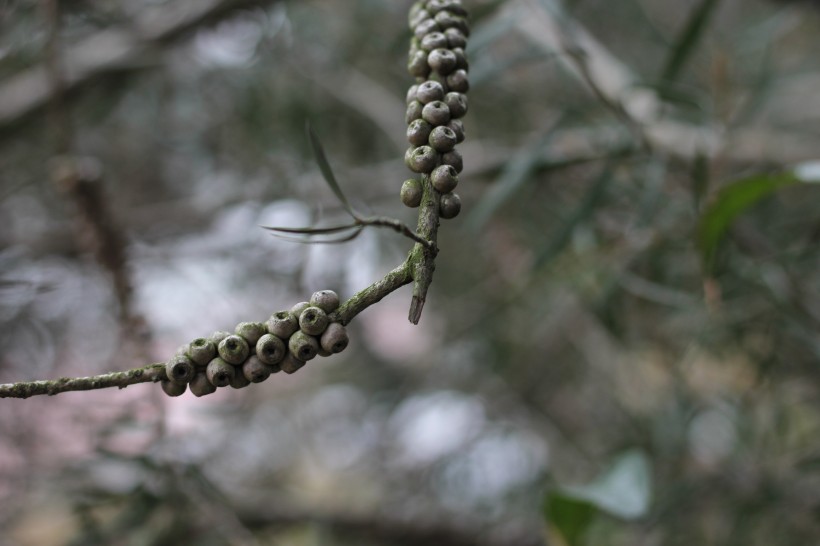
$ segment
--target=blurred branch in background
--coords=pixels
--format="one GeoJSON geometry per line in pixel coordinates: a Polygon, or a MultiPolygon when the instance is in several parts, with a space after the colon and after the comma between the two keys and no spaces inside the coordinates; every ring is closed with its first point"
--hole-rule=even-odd
{"type": "Polygon", "coordinates": [[[239,9],[268,4],[278,0],[183,0],[178,2],[145,8],[126,28],[110,27],[93,35],[84,38],[76,44],[66,44],[60,54],[62,59],[62,84],[56,90],[50,80],[48,64],[28,68],[0,85],[0,129],[18,122],[28,115],[46,106],[54,93],[61,94],[67,93],[98,76],[141,68],[154,64],[163,46],[184,38],[196,27],[209,24],[239,9]]]}

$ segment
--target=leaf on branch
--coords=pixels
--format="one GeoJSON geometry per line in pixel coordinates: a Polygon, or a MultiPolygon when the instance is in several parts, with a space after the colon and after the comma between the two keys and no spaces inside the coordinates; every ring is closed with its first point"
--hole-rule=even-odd
{"type": "Polygon", "coordinates": [[[323,177],[347,212],[354,218],[359,219],[361,216],[353,209],[338,183],[328,161],[323,147],[318,137],[308,122],[306,128],[313,152],[323,177]]]}

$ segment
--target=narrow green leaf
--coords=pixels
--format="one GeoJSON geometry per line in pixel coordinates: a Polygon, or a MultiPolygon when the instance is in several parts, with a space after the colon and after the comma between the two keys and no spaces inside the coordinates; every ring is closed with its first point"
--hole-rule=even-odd
{"type": "Polygon", "coordinates": [[[352,216],[358,220],[359,216],[352,207],[341,189],[329,164],[323,147],[319,139],[308,122],[306,128],[313,152],[323,177],[347,212],[352,216]]]}
{"type": "Polygon", "coordinates": [[[671,82],[677,78],[691,55],[696,48],[720,0],[702,0],[698,6],[693,9],[683,30],[673,45],[662,72],[662,81],[671,82]]]}
{"type": "Polygon", "coordinates": [[[803,181],[810,182],[814,180],[801,174],[807,172],[808,164],[804,164],[791,171],[783,173],[758,175],[742,179],[727,186],[718,193],[716,198],[700,217],[697,229],[697,240],[705,267],[709,270],[713,270],[715,258],[718,248],[731,224],[739,215],[764,198],[780,189],[803,181]]]}
{"type": "Polygon", "coordinates": [[[561,536],[567,546],[576,546],[582,544],[583,537],[592,522],[597,511],[596,507],[589,502],[576,499],[556,492],[549,495],[545,508],[545,518],[550,528],[561,536]]]}

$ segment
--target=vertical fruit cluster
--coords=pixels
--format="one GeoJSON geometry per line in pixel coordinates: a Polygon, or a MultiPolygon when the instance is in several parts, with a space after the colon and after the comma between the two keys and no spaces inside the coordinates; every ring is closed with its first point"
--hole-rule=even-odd
{"type": "MultiPolygon", "coordinates": [[[[409,14],[409,25],[413,33],[408,60],[408,71],[418,82],[408,90],[406,115],[407,135],[410,146],[405,155],[405,164],[414,172],[427,177],[435,190],[440,194],[439,215],[446,219],[453,218],[459,214],[461,205],[458,195],[453,192],[458,183],[458,175],[463,169],[463,158],[455,146],[464,140],[465,132],[461,118],[467,113],[468,63],[465,51],[470,30],[466,11],[460,0],[421,0],[412,5],[409,14]]],[[[422,201],[424,179],[413,178],[405,181],[401,190],[401,201],[409,207],[418,207],[422,201]]]]}
{"type": "Polygon", "coordinates": [[[162,381],[162,389],[170,396],[181,396],[188,388],[197,397],[213,393],[220,387],[230,386],[237,389],[266,380],[270,375],[281,371],[293,373],[317,356],[328,356],[343,351],[348,345],[347,331],[340,323],[330,322],[328,315],[340,306],[339,296],[331,290],[322,290],[313,294],[308,302],[298,303],[289,310],[274,313],[266,322],[243,322],[236,326],[234,333],[216,332],[206,338],[199,338],[180,348],[175,356],[166,363],[167,379],[162,381]]]}

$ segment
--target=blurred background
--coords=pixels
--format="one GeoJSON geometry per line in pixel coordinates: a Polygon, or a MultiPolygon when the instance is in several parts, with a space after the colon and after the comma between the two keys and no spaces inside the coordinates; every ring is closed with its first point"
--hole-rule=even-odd
{"type": "MultiPolygon", "coordinates": [[[[0,402],[0,542],[3,546],[120,545],[799,545],[820,543],[820,215],[817,208],[820,145],[820,12],[813,3],[764,0],[463,0],[473,15],[470,106],[461,179],[462,215],[442,224],[435,280],[419,327],[409,325],[410,288],[399,290],[355,319],[348,351],[243,390],[222,389],[212,396],[167,398],[157,384],[0,402]]],[[[261,225],[306,226],[345,218],[313,161],[303,127],[308,119],[321,139],[341,184],[357,208],[415,223],[415,212],[399,204],[404,149],[408,1],[76,0],[1,0],[0,25],[0,382],[98,374],[167,359],[183,343],[243,321],[262,320],[328,287],[346,299],[403,261],[411,242],[391,232],[370,229],[344,245],[304,245],[273,238],[261,225]]]]}

